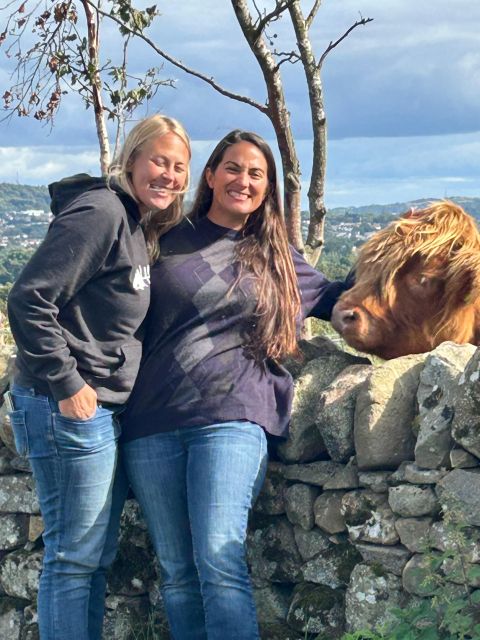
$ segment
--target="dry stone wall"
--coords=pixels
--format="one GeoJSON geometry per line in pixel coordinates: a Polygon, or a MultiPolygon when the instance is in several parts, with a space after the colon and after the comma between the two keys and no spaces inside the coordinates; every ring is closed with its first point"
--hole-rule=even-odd
{"type": "MultiPolygon", "coordinates": [[[[456,512],[467,526],[464,563],[480,565],[480,351],[473,346],[445,343],[429,354],[409,356],[373,366],[368,359],[343,352],[322,338],[303,343],[304,362],[288,362],[295,379],[295,397],[290,440],[272,444],[268,476],[250,519],[247,550],[263,640],[339,639],[343,633],[382,624],[391,617],[391,608],[430,596],[431,590],[424,582],[426,548],[442,552],[449,544],[449,533],[441,514],[456,512]]],[[[27,462],[15,453],[4,406],[0,410],[0,638],[7,640],[34,640],[38,637],[35,602],[42,555],[42,524],[33,481],[27,462]]],[[[145,525],[134,500],[129,499],[124,512],[119,554],[109,574],[105,639],[168,638],[160,591],[160,581],[145,525]]],[[[9,348],[0,346],[0,382],[3,388],[8,377],[9,348]]],[[[440,569],[456,589],[461,588],[458,567],[451,562],[440,569]]],[[[472,579],[470,589],[480,587],[478,580],[472,579]]]]}

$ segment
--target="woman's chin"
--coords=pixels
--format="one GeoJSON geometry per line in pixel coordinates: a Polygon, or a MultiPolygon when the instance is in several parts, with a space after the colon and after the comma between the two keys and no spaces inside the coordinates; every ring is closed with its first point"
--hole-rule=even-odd
{"type": "Polygon", "coordinates": [[[155,197],[149,198],[147,202],[143,202],[144,206],[148,208],[148,210],[164,210],[168,208],[174,199],[170,196],[157,196],[155,197]]]}

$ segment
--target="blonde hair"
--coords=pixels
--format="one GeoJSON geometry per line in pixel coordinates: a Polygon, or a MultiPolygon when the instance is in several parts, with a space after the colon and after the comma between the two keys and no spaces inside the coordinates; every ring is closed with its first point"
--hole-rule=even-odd
{"type": "MultiPolygon", "coordinates": [[[[189,158],[191,158],[191,147],[189,138],[183,126],[176,120],[161,114],[156,114],[142,120],[134,126],[127,136],[120,152],[109,168],[108,179],[115,179],[120,187],[137,202],[139,202],[131,181],[131,169],[136,158],[143,148],[145,144],[154,138],[163,136],[168,133],[174,133],[183,141],[189,152],[189,158]]],[[[147,246],[152,263],[159,257],[159,238],[179,222],[183,214],[183,204],[184,194],[188,191],[190,176],[190,169],[188,164],[187,168],[185,184],[183,189],[166,210],[154,210],[145,215],[141,222],[144,228],[147,246]]]]}
{"type": "Polygon", "coordinates": [[[468,325],[460,315],[451,313],[460,303],[464,308],[477,296],[480,289],[480,237],[475,220],[456,204],[447,200],[430,202],[428,208],[417,210],[411,210],[402,217],[374,235],[365,243],[359,253],[356,268],[357,284],[355,288],[364,299],[373,291],[377,291],[378,299],[392,308],[396,300],[395,277],[410,260],[417,257],[423,260],[426,265],[438,258],[445,267],[442,276],[445,287],[443,304],[435,318],[435,327],[430,330],[435,335],[451,335],[456,337],[450,339],[460,342],[466,342],[469,338],[464,335],[468,325]],[[379,262],[383,268],[379,276],[379,262]]]}

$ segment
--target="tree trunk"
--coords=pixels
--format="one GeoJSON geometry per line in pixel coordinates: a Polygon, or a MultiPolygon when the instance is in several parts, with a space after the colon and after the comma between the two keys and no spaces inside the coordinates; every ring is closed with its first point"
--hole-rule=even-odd
{"type": "Polygon", "coordinates": [[[301,197],[300,164],[297,156],[290,123],[290,116],[286,104],[280,72],[274,57],[263,39],[261,30],[257,29],[253,23],[246,0],[231,0],[238,21],[249,46],[255,56],[260,67],[266,84],[268,98],[267,102],[268,116],[274,128],[282,163],[284,182],[284,196],[286,223],[290,241],[297,250],[304,253],[304,245],[301,230],[301,197]]]}
{"type": "Polygon", "coordinates": [[[99,70],[99,34],[98,23],[99,17],[87,0],[82,0],[87,22],[88,49],[90,78],[92,89],[92,98],[96,128],[100,149],[100,166],[102,175],[106,175],[110,164],[110,152],[108,134],[106,127],[103,102],[101,90],[102,86],[99,70]]]}
{"type": "Polygon", "coordinates": [[[309,225],[306,246],[306,256],[311,265],[316,265],[320,257],[324,242],[324,220],[326,213],[324,198],[326,170],[326,159],[327,137],[326,118],[323,99],[323,91],[320,72],[320,66],[316,63],[309,36],[307,22],[302,13],[300,0],[292,0],[289,5],[289,10],[296,36],[303,68],[307,82],[311,112],[313,139],[313,155],[310,184],[308,193],[309,205],[309,225]]]}

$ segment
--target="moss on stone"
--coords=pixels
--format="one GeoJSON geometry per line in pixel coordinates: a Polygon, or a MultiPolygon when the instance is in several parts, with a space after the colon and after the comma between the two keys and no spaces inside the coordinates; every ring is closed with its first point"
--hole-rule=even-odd
{"type": "Polygon", "coordinates": [[[267,624],[261,624],[260,627],[261,636],[262,640],[304,640],[304,634],[301,635],[291,629],[285,624],[273,623],[267,624]]]}
{"type": "Polygon", "coordinates": [[[358,504],[354,506],[347,505],[345,509],[344,518],[347,525],[352,526],[357,526],[362,525],[370,519],[378,506],[370,499],[366,496],[362,496],[359,500],[358,504]]]}
{"type": "MultiPolygon", "coordinates": [[[[334,632],[339,633],[343,627],[343,618],[342,613],[344,606],[344,592],[340,589],[334,589],[328,586],[311,583],[303,583],[295,588],[292,604],[287,619],[289,625],[305,634],[306,638],[311,638],[308,634],[322,632],[334,632]]],[[[326,637],[335,637],[331,635],[326,637]]]]}
{"type": "Polygon", "coordinates": [[[352,572],[356,565],[362,562],[362,557],[355,547],[348,543],[341,545],[341,557],[337,572],[338,577],[341,582],[348,585],[348,583],[352,572]]]}
{"type": "Polygon", "coordinates": [[[295,600],[298,606],[305,610],[307,614],[316,615],[320,612],[329,612],[336,604],[343,603],[343,598],[341,592],[324,585],[316,585],[312,583],[304,583],[295,588],[295,600]]]}
{"type": "Polygon", "coordinates": [[[370,565],[370,567],[372,572],[375,576],[380,578],[381,577],[385,578],[386,577],[388,572],[385,569],[379,562],[375,562],[370,565]]]}

